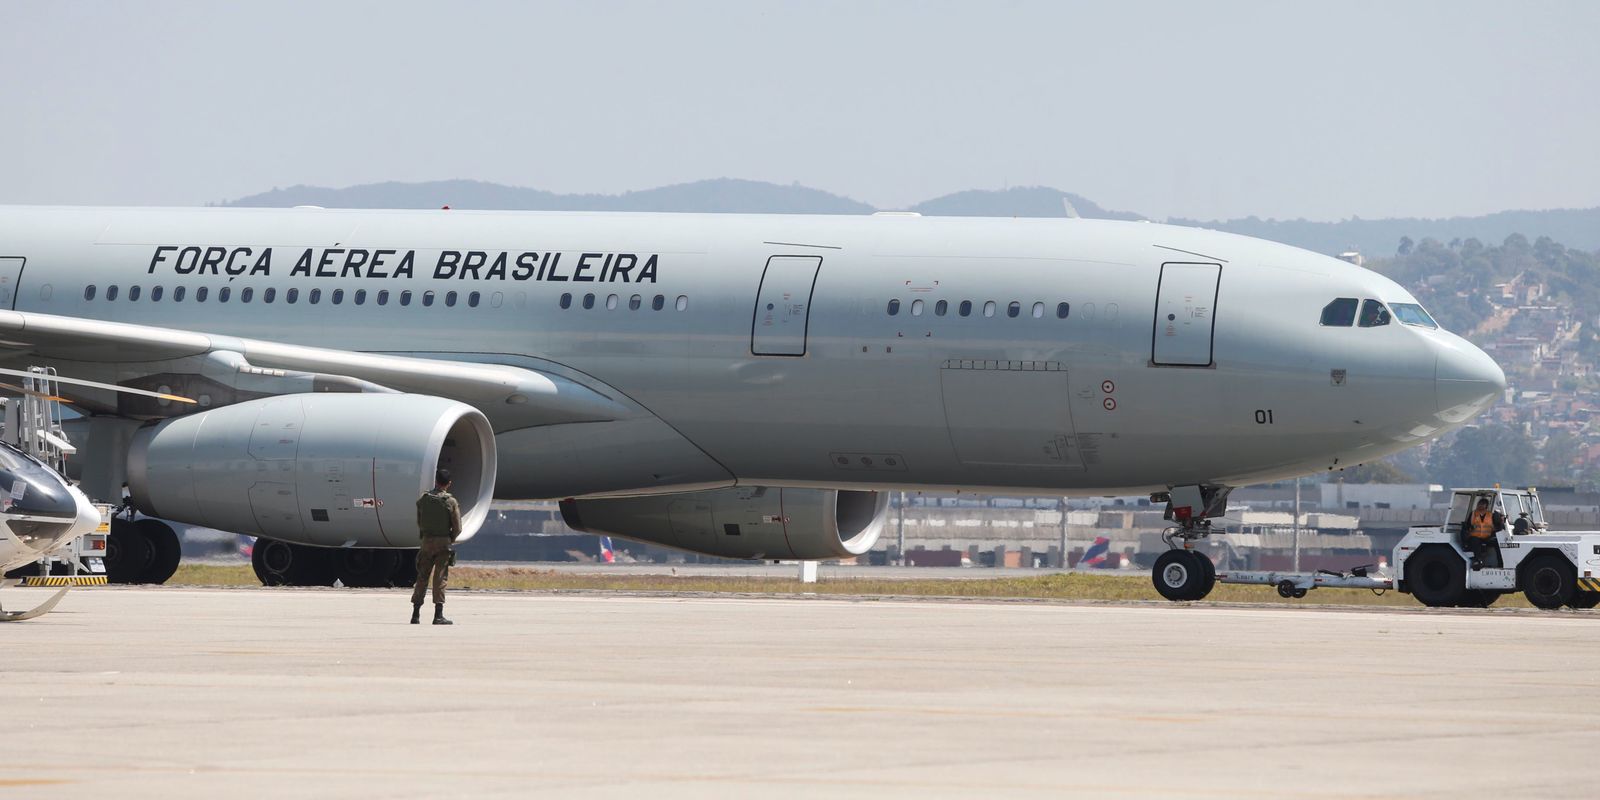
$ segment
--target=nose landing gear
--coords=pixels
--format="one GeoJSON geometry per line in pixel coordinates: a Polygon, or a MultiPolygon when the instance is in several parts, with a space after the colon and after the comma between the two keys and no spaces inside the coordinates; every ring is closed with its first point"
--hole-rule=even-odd
{"type": "Polygon", "coordinates": [[[1226,499],[1232,487],[1212,486],[1179,486],[1169,492],[1152,495],[1152,502],[1167,503],[1165,518],[1177,523],[1163,534],[1163,540],[1172,548],[1157,558],[1152,575],[1154,587],[1161,596],[1172,601],[1193,601],[1203,599],[1212,591],[1216,582],[1215,566],[1209,557],[1193,549],[1193,544],[1211,535],[1211,519],[1222,516],[1226,510],[1226,499]]]}

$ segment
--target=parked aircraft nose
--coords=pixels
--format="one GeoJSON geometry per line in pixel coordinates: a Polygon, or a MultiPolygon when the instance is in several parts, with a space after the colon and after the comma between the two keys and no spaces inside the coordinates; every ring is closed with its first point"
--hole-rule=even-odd
{"type": "Polygon", "coordinates": [[[1436,337],[1436,393],[1440,416],[1449,423],[1464,422],[1474,417],[1492,405],[1505,392],[1506,380],[1503,371],[1491,357],[1466,340],[1452,334],[1436,337]]]}

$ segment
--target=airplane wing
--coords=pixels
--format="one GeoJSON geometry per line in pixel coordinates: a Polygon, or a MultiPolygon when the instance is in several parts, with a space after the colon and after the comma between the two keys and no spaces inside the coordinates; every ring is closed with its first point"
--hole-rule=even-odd
{"type": "MultiPolygon", "coordinates": [[[[507,365],[374,353],[295,345],[176,329],[0,309],[0,359],[8,363],[49,363],[66,376],[101,380],[130,387],[211,399],[205,405],[220,405],[269,395],[319,391],[419,393],[459,400],[483,411],[498,432],[551,424],[616,420],[649,413],[609,387],[591,385],[562,374],[554,364],[550,371],[507,365]]],[[[141,417],[160,417],[188,411],[150,397],[63,386],[62,392],[90,410],[141,417]]]]}

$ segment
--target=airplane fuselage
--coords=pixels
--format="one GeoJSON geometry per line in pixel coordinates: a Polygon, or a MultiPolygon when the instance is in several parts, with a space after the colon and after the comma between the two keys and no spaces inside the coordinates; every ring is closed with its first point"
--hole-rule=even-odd
{"type": "MultiPolygon", "coordinates": [[[[740,484],[836,488],[915,487],[1078,493],[1149,490],[1180,484],[1241,484],[1352,466],[1437,436],[1485,409],[1503,388],[1504,377],[1487,356],[1444,329],[1394,318],[1381,325],[1323,324],[1336,299],[1410,306],[1417,302],[1402,287],[1366,269],[1283,245],[1199,229],[1106,221],[749,215],[525,213],[521,212],[0,208],[0,275],[12,288],[0,305],[14,310],[166,327],[340,349],[498,363],[546,371],[637,404],[705,457],[648,489],[740,484]]],[[[548,497],[582,493],[531,467],[550,432],[499,429],[502,497],[548,497]]],[[[77,372],[114,380],[129,376],[86,359],[77,372]]]]}

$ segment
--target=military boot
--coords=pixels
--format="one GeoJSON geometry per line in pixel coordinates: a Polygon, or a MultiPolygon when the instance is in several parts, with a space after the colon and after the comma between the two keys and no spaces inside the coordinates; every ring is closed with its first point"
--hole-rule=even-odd
{"type": "Polygon", "coordinates": [[[435,613],[432,624],[437,625],[452,625],[452,621],[444,617],[443,612],[444,605],[443,604],[435,604],[435,613]]]}
{"type": "Polygon", "coordinates": [[[413,612],[410,620],[410,624],[420,624],[420,610],[423,604],[417,603],[413,605],[413,612]]]}

